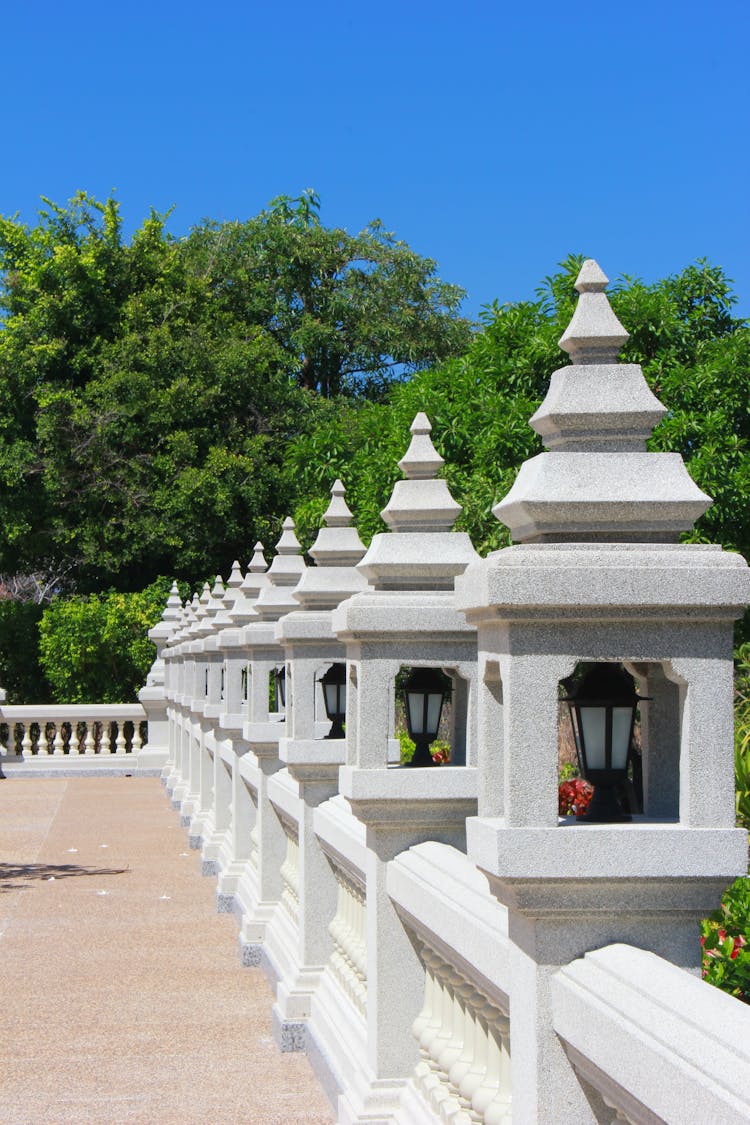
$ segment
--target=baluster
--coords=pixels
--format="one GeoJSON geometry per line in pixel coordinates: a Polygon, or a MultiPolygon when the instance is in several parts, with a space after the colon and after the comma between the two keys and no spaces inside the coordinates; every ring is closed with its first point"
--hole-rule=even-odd
{"type": "Polygon", "coordinates": [[[510,1040],[509,1033],[510,1029],[509,1021],[502,1012],[498,1012],[494,1024],[494,1034],[496,1038],[499,1057],[497,1065],[498,1081],[497,1093],[484,1111],[484,1120],[487,1125],[512,1125],[512,1099],[511,1064],[509,1048],[510,1040]]]}
{"type": "Polygon", "coordinates": [[[118,755],[126,753],[126,741],[124,731],[124,721],[118,721],[116,725],[117,727],[117,734],[115,744],[115,751],[118,755]]]}
{"type": "Polygon", "coordinates": [[[421,942],[418,951],[425,968],[424,996],[422,1008],[412,1025],[412,1033],[419,1047],[420,1059],[415,1068],[414,1077],[417,1081],[429,1066],[421,1044],[421,1036],[432,1018],[434,1002],[434,983],[432,974],[428,964],[429,948],[421,942]]]}
{"type": "Polygon", "coordinates": [[[473,1061],[476,1026],[474,1008],[477,998],[477,994],[471,982],[462,979],[457,988],[457,993],[460,999],[460,1027],[459,1034],[461,1045],[458,1056],[449,1068],[448,1073],[451,1095],[440,1107],[441,1119],[448,1125],[469,1125],[474,1116],[469,1103],[460,1095],[459,1088],[461,1082],[471,1066],[473,1061]]]}
{"type": "MultiPolygon", "coordinates": [[[[93,720],[85,719],[84,755],[89,756],[94,755],[96,751],[95,724],[93,720]]],[[[72,738],[71,743],[72,746],[72,738]]]]}
{"type": "Polygon", "coordinates": [[[49,743],[47,737],[47,723],[41,720],[39,728],[39,736],[37,744],[37,756],[47,756],[49,753],[49,743]]]}
{"type": "Polygon", "coordinates": [[[482,1118],[473,1107],[473,1099],[476,1092],[485,1082],[488,1067],[489,1033],[485,1012],[487,1007],[487,999],[479,993],[476,1000],[475,1015],[474,1059],[471,1067],[464,1076],[459,1086],[459,1094],[468,1102],[471,1107],[472,1120],[480,1122],[482,1118]]]}
{"type": "Polygon", "coordinates": [[[59,722],[55,724],[55,734],[53,742],[53,756],[60,756],[64,754],[64,742],[62,730],[63,724],[59,722]]]}
{"type": "Polygon", "coordinates": [[[510,1120],[510,1100],[501,1089],[502,1063],[502,1039],[498,1026],[500,1021],[505,1022],[502,1015],[491,1003],[487,1002],[481,1011],[486,1022],[487,1034],[486,1069],[482,1084],[473,1092],[471,1107],[479,1114],[483,1121],[487,1121],[486,1112],[493,1105],[493,1122],[497,1125],[503,1125],[510,1120]]]}
{"type": "Polygon", "coordinates": [[[456,972],[450,964],[444,963],[442,968],[443,984],[443,1011],[440,1030],[433,1041],[432,1051],[435,1062],[435,1072],[439,1079],[439,1085],[434,1085],[431,1095],[432,1104],[438,1112],[443,1104],[451,1095],[449,1080],[450,1067],[460,1055],[460,1048],[462,1044],[461,1031],[461,1011],[457,990],[462,978],[456,972]]]}
{"type": "Polygon", "coordinates": [[[31,732],[31,723],[22,723],[23,731],[23,735],[21,741],[21,753],[24,758],[31,756],[32,745],[31,732]]]}
{"type": "Polygon", "coordinates": [[[137,754],[142,747],[142,740],[140,732],[140,723],[138,720],[134,720],[133,727],[133,731],[131,743],[131,750],[133,754],[137,754]]]}
{"type": "Polygon", "coordinates": [[[109,755],[111,752],[111,726],[110,722],[106,720],[102,722],[101,727],[99,749],[100,755],[109,755]]]}
{"type": "Polygon", "coordinates": [[[78,723],[74,720],[69,723],[68,752],[69,756],[76,756],[80,754],[80,739],[78,733],[78,723]]]}
{"type": "Polygon", "coordinates": [[[430,949],[426,958],[429,970],[433,980],[433,992],[431,1017],[424,1026],[419,1043],[426,1066],[420,1069],[420,1085],[424,1096],[428,1097],[435,1080],[434,1075],[435,1065],[432,1053],[432,1043],[441,1028],[443,1013],[443,984],[440,970],[443,961],[434,950],[430,949]]]}

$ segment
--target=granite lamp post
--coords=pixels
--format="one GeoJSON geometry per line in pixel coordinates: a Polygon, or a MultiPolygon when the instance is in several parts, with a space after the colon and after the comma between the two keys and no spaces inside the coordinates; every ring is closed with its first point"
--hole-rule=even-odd
{"type": "MultiPolygon", "coordinates": [[[[666,411],[649,390],[639,366],[616,361],[627,335],[607,301],[605,276],[592,259],[583,264],[576,286],[581,297],[560,345],[574,361],[553,374],[548,394],[531,422],[548,449],[525,463],[508,495],[493,510],[510,529],[515,544],[469,567],[456,582],[456,601],[478,630],[480,809],[467,826],[467,851],[507,910],[517,987],[510,1002],[513,1115],[523,1122],[591,1122],[599,1120],[552,1026],[550,979],[556,968],[597,947],[620,941],[645,948],[696,972],[700,963],[698,920],[715,907],[726,884],[747,869],[747,837],[734,827],[733,728],[733,625],[750,599],[750,578],[745,560],[716,546],[678,542],[711,502],[691,480],[679,454],[646,452],[646,439],[666,411]],[[651,700],[642,707],[643,812],[622,823],[592,823],[557,817],[559,687],[583,664],[623,666],[638,678],[640,693],[651,700]]],[[[605,749],[599,732],[581,725],[588,751],[605,749]]]]}
{"type": "Polygon", "coordinates": [[[299,605],[291,595],[306,569],[292,519],[286,518],[276,548],[277,552],[267,573],[267,582],[255,603],[255,617],[242,629],[242,642],[249,667],[247,718],[243,725],[242,737],[248,748],[240,760],[239,768],[254,805],[252,837],[254,841],[254,850],[237,885],[237,902],[243,913],[240,935],[240,942],[243,960],[250,964],[259,962],[267,924],[274,911],[282,890],[281,871],[286,847],[286,837],[268,796],[268,782],[282,765],[279,757],[279,740],[287,732],[283,714],[269,712],[269,688],[276,669],[285,654],[275,635],[278,620],[299,605]]]}
{"type": "Polygon", "coordinates": [[[417,1049],[410,1027],[422,1004],[424,970],[387,894],[385,879],[388,862],[411,845],[430,839],[464,848],[466,818],[476,811],[476,740],[472,723],[476,670],[476,635],[454,605],[454,579],[478,558],[467,534],[451,530],[461,510],[438,473],[443,463],[430,438],[431,426],[425,414],[419,413],[411,426],[412,440],[399,465],[405,478],[397,482],[382,515],[390,530],[376,535],[358,568],[372,587],[341,604],[334,614],[334,627],[345,644],[348,668],[346,739],[346,762],[339,774],[340,789],[355,816],[366,826],[368,853],[366,880],[367,936],[367,1065],[382,1096],[412,1070],[417,1049]],[[394,732],[396,677],[405,668],[447,672],[453,681],[452,765],[429,769],[406,769],[389,763],[389,742],[394,732]]]}
{"type": "Polygon", "coordinates": [[[164,650],[178,627],[181,616],[182,606],[177,587],[174,582],[161,620],[147,633],[156,646],[156,657],[148,674],[145,686],[139,692],[138,698],[145,710],[148,723],[148,740],[138,755],[138,773],[160,771],[166,767],[169,757],[169,733],[168,708],[166,692],[164,650]]]}
{"type": "Polygon", "coordinates": [[[333,630],[332,617],[338,605],[368,586],[356,567],[366,551],[357,533],[341,481],[337,480],[331,490],[331,500],[310,554],[317,565],[307,568],[294,591],[295,608],[278,621],[277,637],[284,649],[287,678],[286,720],[279,744],[280,759],[286,768],[274,776],[268,789],[281,817],[286,816],[296,855],[298,898],[294,925],[286,912],[279,911],[271,924],[276,929],[268,943],[276,952],[276,966],[279,979],[274,1014],[275,1033],[284,1048],[301,1046],[314,992],[333,948],[329,926],[336,912],[337,882],[314,830],[315,811],[337,793],[339,768],[345,757],[342,705],[346,695],[345,647],[333,630]]]}
{"type": "Polygon", "coordinates": [[[222,805],[229,810],[227,826],[218,850],[217,906],[220,912],[231,912],[237,885],[250,855],[254,810],[240,773],[239,763],[249,746],[242,738],[243,726],[248,717],[250,690],[250,667],[244,640],[244,627],[258,618],[253,605],[268,582],[262,543],[257,542],[244,579],[237,585],[230,576],[227,586],[229,603],[215,621],[223,627],[218,635],[218,645],[224,656],[224,689],[223,705],[219,720],[220,733],[226,736],[219,740],[215,771],[215,792],[222,805]]]}

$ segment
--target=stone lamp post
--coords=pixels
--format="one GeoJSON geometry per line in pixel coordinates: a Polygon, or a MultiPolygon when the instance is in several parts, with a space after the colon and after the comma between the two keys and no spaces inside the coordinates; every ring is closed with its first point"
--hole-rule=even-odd
{"type": "Polygon", "coordinates": [[[349,675],[347,690],[346,761],[340,771],[340,790],[367,831],[368,867],[366,874],[368,1066],[382,1092],[413,1069],[417,1047],[409,1029],[422,1004],[423,969],[384,887],[387,864],[397,853],[428,838],[464,847],[466,818],[476,810],[476,740],[471,718],[475,710],[469,701],[476,683],[476,634],[454,605],[453,579],[478,558],[467,534],[451,530],[461,510],[438,473],[443,462],[430,440],[431,424],[422,412],[413,421],[410,447],[399,464],[405,478],[397,483],[382,515],[391,531],[376,535],[358,568],[373,587],[344,601],[332,616],[337,635],[345,643],[349,675]],[[393,732],[395,677],[404,666],[444,669],[453,678],[453,765],[426,769],[389,767],[388,744],[393,732]]]}
{"type": "Polygon", "coordinates": [[[148,723],[148,740],[138,755],[137,773],[161,772],[169,758],[169,727],[167,709],[164,650],[177,629],[182,615],[182,605],[177,585],[173,583],[161,620],[149,630],[148,636],[156,646],[156,656],[147,677],[145,686],[139,691],[138,698],[145,710],[148,723]]]}
{"type": "Polygon", "coordinates": [[[250,667],[244,640],[244,627],[257,619],[255,602],[269,581],[262,543],[257,542],[245,576],[216,620],[221,629],[218,635],[218,646],[224,657],[224,689],[221,712],[219,716],[219,733],[227,736],[219,740],[215,760],[215,798],[217,811],[225,831],[218,847],[217,905],[219,912],[229,912],[233,909],[235,892],[244,867],[249,859],[254,816],[239,769],[239,760],[250,749],[242,737],[243,724],[249,719],[250,667]]]}
{"type": "MultiPolygon", "coordinates": [[[[355,568],[366,552],[353,523],[340,479],[331,488],[331,501],[323,517],[324,524],[309,552],[317,566],[306,569],[293,593],[297,608],[280,619],[275,632],[285,651],[288,699],[285,728],[279,743],[279,755],[293,784],[283,787],[284,774],[277,774],[271,783],[271,796],[281,807],[291,791],[293,810],[296,814],[299,885],[296,927],[279,945],[294,950],[290,963],[281,964],[274,1016],[277,1037],[283,1044],[301,1042],[300,1023],[309,1017],[311,997],[333,948],[328,926],[336,911],[337,883],[312,825],[316,808],[337,793],[339,768],[345,760],[345,737],[332,738],[324,707],[321,679],[333,669],[345,674],[346,648],[333,630],[332,613],[341,602],[367,588],[367,579],[355,568]]],[[[287,922],[287,914],[280,913],[278,922],[287,922]]]]}
{"type": "MultiPolygon", "coordinates": [[[[242,737],[248,748],[241,761],[242,776],[253,791],[254,809],[246,809],[242,815],[252,819],[255,843],[254,862],[247,863],[237,889],[239,904],[243,912],[240,940],[243,961],[248,964],[259,964],[265,929],[281,893],[281,870],[286,848],[286,837],[268,796],[268,781],[281,766],[279,755],[279,741],[286,731],[285,716],[269,710],[269,679],[285,656],[276,636],[276,622],[286,614],[299,606],[291,595],[306,569],[292,519],[284,520],[282,534],[276,546],[277,553],[267,573],[268,582],[261,591],[255,605],[256,617],[242,629],[242,640],[249,667],[247,718],[243,725],[242,737]]],[[[243,785],[242,798],[246,805],[251,799],[243,785]]]]}
{"type": "Polygon", "coordinates": [[[605,274],[589,259],[578,276],[579,305],[560,344],[574,362],[554,373],[546,399],[531,421],[548,450],[524,463],[510,492],[493,510],[517,543],[470,566],[456,582],[456,602],[479,630],[480,815],[467,825],[468,852],[508,911],[516,982],[510,1012],[513,1113],[522,1122],[592,1122],[597,1119],[551,1025],[549,982],[554,969],[597,947],[620,941],[648,949],[687,968],[699,966],[698,920],[716,906],[724,886],[747,868],[747,835],[734,827],[732,625],[750,598],[750,575],[743,559],[716,546],[679,543],[679,538],[711,503],[689,477],[679,454],[646,452],[645,441],[665,411],[651,393],[638,366],[616,362],[627,335],[608,304],[605,274]],[[642,720],[644,811],[629,823],[582,823],[557,816],[558,709],[562,683],[582,661],[622,664],[639,680],[642,720]]]}

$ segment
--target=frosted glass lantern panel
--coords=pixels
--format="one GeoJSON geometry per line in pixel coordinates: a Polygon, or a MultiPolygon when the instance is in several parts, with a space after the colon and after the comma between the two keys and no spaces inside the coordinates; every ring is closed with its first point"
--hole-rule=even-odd
{"type": "Polygon", "coordinates": [[[324,683],[324,688],[326,708],[329,715],[340,714],[344,714],[346,710],[346,684],[328,683],[324,683]]]}
{"type": "Polygon", "coordinates": [[[612,768],[624,770],[627,764],[627,757],[629,749],[633,711],[633,707],[613,707],[612,753],[612,768]]]}
{"type": "Polygon", "coordinates": [[[407,694],[409,710],[409,716],[412,735],[428,735],[435,736],[439,725],[443,696],[441,692],[432,692],[425,694],[414,692],[407,694]]]}
{"type": "Polygon", "coordinates": [[[587,769],[592,770],[606,769],[606,707],[580,706],[580,714],[587,769]]]}

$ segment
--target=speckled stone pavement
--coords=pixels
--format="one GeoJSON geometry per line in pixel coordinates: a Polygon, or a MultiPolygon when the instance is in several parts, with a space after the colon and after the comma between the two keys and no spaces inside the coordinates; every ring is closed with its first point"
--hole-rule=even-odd
{"type": "Polygon", "coordinates": [[[280,1054],[270,1036],[272,993],[262,971],[239,966],[235,919],[215,912],[215,879],[200,877],[198,852],[188,852],[187,838],[157,778],[94,778],[7,779],[0,788],[0,1123],[33,1125],[137,1122],[152,1125],[322,1125],[333,1121],[332,1111],[303,1054],[280,1054]]]}

